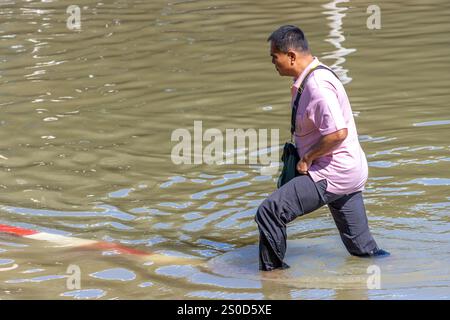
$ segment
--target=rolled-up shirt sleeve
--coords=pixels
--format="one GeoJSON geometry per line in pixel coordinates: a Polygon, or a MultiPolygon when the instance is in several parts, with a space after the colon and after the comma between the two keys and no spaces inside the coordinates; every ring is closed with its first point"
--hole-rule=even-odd
{"type": "Polygon", "coordinates": [[[342,129],[347,128],[347,124],[346,124],[344,119],[343,110],[342,110],[335,92],[333,90],[326,88],[321,88],[319,97],[313,109],[310,113],[310,119],[315,125],[318,129],[321,135],[327,135],[333,133],[342,129]]]}

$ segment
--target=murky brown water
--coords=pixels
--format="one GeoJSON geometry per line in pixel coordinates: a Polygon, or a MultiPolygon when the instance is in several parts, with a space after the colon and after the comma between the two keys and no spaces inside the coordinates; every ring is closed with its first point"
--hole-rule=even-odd
{"type": "Polygon", "coordinates": [[[0,165],[0,223],[83,238],[117,242],[134,248],[176,256],[170,261],[153,261],[130,256],[54,247],[47,243],[0,234],[0,278],[0,299],[72,299],[76,298],[163,299],[221,298],[226,299],[450,299],[450,220],[449,129],[450,3],[446,1],[344,1],[296,2],[207,0],[199,1],[76,1],[81,10],[81,31],[69,30],[66,25],[68,1],[30,1],[0,0],[0,165]],[[280,129],[280,145],[287,139],[290,113],[288,106],[290,79],[278,77],[270,60],[266,38],[277,26],[288,23],[298,24],[307,32],[314,54],[337,71],[348,90],[363,147],[369,159],[370,177],[365,195],[370,224],[378,242],[393,254],[390,258],[374,261],[349,257],[340,241],[332,219],[325,208],[290,224],[288,259],[293,269],[262,278],[256,268],[257,228],[252,218],[258,205],[275,187],[276,175],[261,175],[258,166],[246,164],[212,165],[174,165],[171,160],[171,134],[177,127],[192,130],[195,120],[202,121],[204,128],[280,129]],[[368,30],[366,8],[373,3],[381,7],[381,30],[368,30]],[[381,289],[366,289],[367,268],[375,262],[381,271],[381,289]],[[78,291],[67,287],[68,266],[77,265],[81,271],[81,287],[78,291]],[[176,260],[181,255],[196,256],[202,263],[176,260]]]}

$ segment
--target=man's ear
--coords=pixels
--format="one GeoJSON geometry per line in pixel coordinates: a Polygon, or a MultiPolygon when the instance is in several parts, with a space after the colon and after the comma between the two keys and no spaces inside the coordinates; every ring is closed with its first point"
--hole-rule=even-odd
{"type": "Polygon", "coordinates": [[[294,64],[297,58],[297,53],[294,51],[293,50],[289,50],[287,53],[291,66],[292,65],[294,64]]]}

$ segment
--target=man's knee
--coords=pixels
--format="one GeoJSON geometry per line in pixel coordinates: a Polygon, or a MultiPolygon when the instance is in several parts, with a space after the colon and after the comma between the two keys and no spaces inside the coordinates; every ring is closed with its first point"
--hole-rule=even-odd
{"type": "Polygon", "coordinates": [[[272,225],[283,226],[289,222],[286,217],[288,216],[287,211],[285,207],[279,199],[275,197],[267,197],[260,205],[256,213],[255,220],[259,225],[264,224],[268,224],[272,225]]]}
{"type": "Polygon", "coordinates": [[[266,198],[260,205],[257,210],[255,217],[255,221],[259,224],[263,221],[266,221],[271,216],[272,212],[271,208],[273,207],[272,200],[271,200],[268,198],[266,198]]]}

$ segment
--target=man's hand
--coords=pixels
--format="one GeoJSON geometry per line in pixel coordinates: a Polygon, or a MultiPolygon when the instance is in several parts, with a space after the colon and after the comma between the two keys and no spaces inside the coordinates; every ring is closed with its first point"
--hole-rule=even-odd
{"type": "Polygon", "coordinates": [[[301,174],[306,175],[312,163],[312,161],[307,159],[308,158],[302,157],[299,162],[297,164],[297,168],[296,166],[297,171],[301,174]]]}

